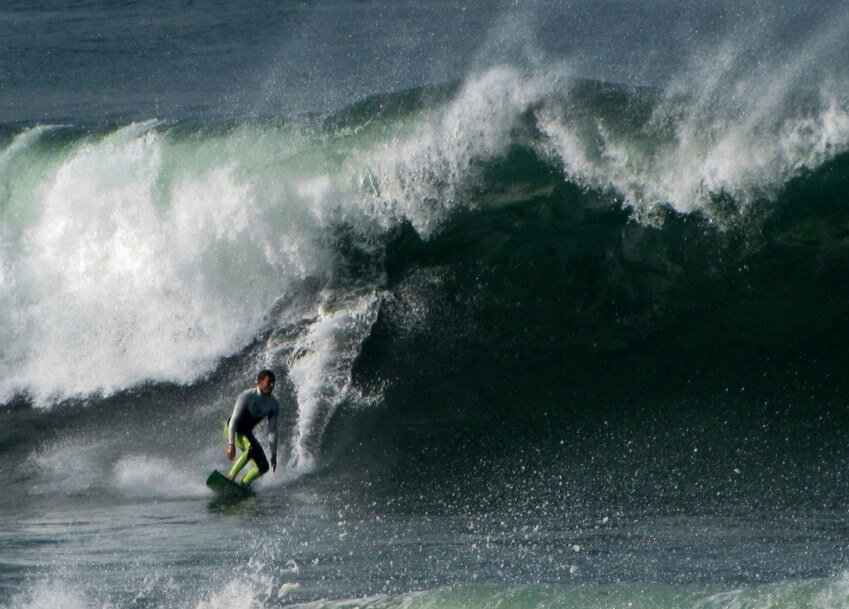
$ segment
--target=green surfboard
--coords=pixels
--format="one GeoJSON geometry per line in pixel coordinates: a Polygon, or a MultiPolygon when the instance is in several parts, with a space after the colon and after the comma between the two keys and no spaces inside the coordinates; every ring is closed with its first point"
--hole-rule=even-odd
{"type": "Polygon", "coordinates": [[[207,479],[206,483],[208,487],[221,496],[226,497],[238,498],[243,497],[249,497],[254,495],[253,491],[248,487],[237,482],[230,480],[223,474],[217,470],[213,470],[207,479]]]}

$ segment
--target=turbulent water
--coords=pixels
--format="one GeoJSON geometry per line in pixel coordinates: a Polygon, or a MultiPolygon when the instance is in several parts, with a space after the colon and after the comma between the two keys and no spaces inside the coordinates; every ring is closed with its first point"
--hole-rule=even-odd
{"type": "Polygon", "coordinates": [[[12,3],[0,9],[0,547],[0,608],[68,607],[541,608],[835,608],[849,605],[849,120],[849,11],[841,2],[678,5],[670,2],[368,2],[314,3],[12,3]],[[220,429],[235,400],[262,367],[276,370],[281,411],[279,468],[257,482],[257,497],[240,503],[217,501],[203,483],[209,470],[226,467],[220,429]]]}

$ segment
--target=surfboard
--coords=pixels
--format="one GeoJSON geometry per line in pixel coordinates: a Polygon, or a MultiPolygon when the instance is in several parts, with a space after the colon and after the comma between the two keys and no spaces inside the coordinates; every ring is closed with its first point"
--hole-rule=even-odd
{"type": "Polygon", "coordinates": [[[223,474],[217,470],[213,470],[207,479],[206,483],[209,488],[221,496],[232,497],[249,497],[254,495],[253,491],[248,487],[237,482],[230,480],[223,474]]]}

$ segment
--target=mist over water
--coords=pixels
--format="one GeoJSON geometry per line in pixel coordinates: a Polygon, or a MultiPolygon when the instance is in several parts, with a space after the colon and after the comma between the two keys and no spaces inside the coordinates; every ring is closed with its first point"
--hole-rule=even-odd
{"type": "Polygon", "coordinates": [[[0,607],[216,607],[229,605],[360,607],[460,606],[837,607],[846,603],[847,418],[849,225],[849,10],[840,4],[622,3],[583,0],[565,3],[276,3],[245,8],[225,4],[62,6],[12,4],[0,16],[0,357],[0,541],[0,607]],[[225,468],[219,430],[237,395],[267,366],[277,371],[281,409],[279,471],[258,481],[256,499],[236,505],[214,501],[202,481],[211,468],[225,468]]]}

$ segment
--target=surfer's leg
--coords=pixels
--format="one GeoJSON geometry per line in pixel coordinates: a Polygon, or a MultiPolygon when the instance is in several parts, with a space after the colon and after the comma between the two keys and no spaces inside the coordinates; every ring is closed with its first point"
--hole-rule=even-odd
{"type": "Polygon", "coordinates": [[[249,469],[241,481],[242,484],[247,485],[251,484],[260,474],[259,469],[256,465],[253,468],[249,469]]]}
{"type": "Polygon", "coordinates": [[[247,439],[250,443],[250,447],[247,453],[254,462],[254,467],[247,472],[241,481],[242,484],[248,485],[261,475],[265,473],[269,470],[269,465],[266,457],[261,445],[251,433],[247,439]]]}
{"type": "Polygon", "coordinates": [[[241,453],[234,462],[229,471],[227,477],[232,480],[233,480],[244,467],[251,458],[249,449],[250,445],[247,439],[240,434],[236,434],[234,440],[234,444],[240,449],[241,453]]]}

